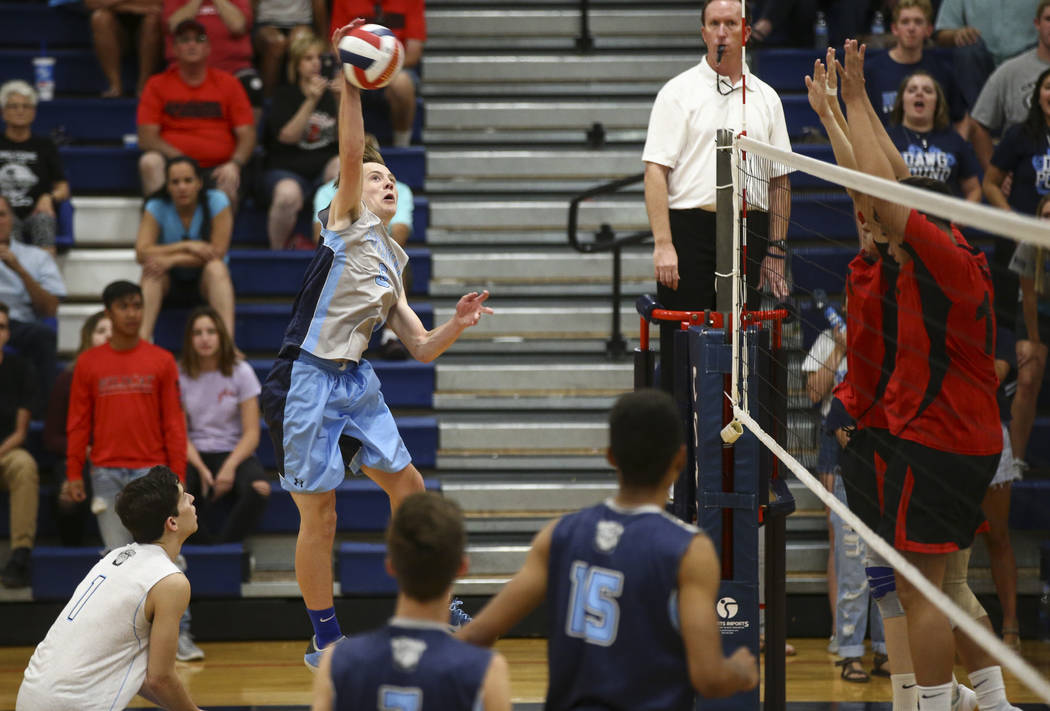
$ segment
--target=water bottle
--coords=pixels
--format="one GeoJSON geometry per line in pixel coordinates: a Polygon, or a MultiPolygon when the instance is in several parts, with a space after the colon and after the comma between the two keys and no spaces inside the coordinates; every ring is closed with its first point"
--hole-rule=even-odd
{"type": "Polygon", "coordinates": [[[41,43],[41,49],[40,56],[34,57],[32,61],[34,72],[35,87],[40,101],[51,101],[54,97],[55,83],[54,79],[55,71],[55,58],[47,55],[47,48],[46,43],[41,43]]]}
{"type": "Polygon", "coordinates": [[[819,50],[826,50],[829,44],[829,32],[826,17],[824,11],[817,11],[816,18],[814,25],[814,47],[819,50]]]}
{"type": "Polygon", "coordinates": [[[885,34],[885,26],[884,17],[881,11],[876,11],[873,16],[870,33],[874,36],[877,36],[885,34]]]}
{"type": "Polygon", "coordinates": [[[846,323],[835,307],[828,302],[827,295],[825,291],[821,289],[816,289],[813,294],[816,305],[824,314],[826,319],[831,327],[837,330],[844,332],[846,328],[846,323]]]}
{"type": "Polygon", "coordinates": [[[1050,642],[1050,583],[1043,581],[1042,592],[1038,605],[1038,636],[1041,642],[1050,642]]]}

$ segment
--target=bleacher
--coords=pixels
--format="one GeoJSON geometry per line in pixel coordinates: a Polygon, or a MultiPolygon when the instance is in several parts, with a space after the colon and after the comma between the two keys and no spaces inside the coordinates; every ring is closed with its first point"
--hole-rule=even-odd
{"type": "MultiPolygon", "coordinates": [[[[673,23],[688,51],[663,51],[667,37],[630,36],[629,52],[651,51],[625,67],[617,45],[591,56],[574,55],[570,36],[550,56],[530,56],[527,65],[479,50],[497,37],[460,37],[469,30],[454,3],[428,2],[430,31],[424,88],[427,112],[417,112],[416,146],[382,151],[389,166],[417,195],[410,253],[413,272],[412,306],[428,326],[450,315],[448,298],[481,286],[492,288],[500,318],[485,320],[436,365],[413,362],[372,361],[407,445],[431,488],[441,488],[467,509],[473,546],[490,534],[508,556],[480,567],[489,581],[462,589],[486,595],[520,562],[527,540],[549,513],[596,500],[610,491],[610,474],[601,456],[603,411],[615,393],[630,386],[630,365],[607,364],[600,353],[608,334],[608,261],[568,252],[565,235],[566,196],[604,180],[635,173],[652,98],[663,81],[695,62],[695,24],[673,23]],[[597,120],[606,127],[607,144],[590,149],[583,137],[597,120]],[[550,66],[562,70],[560,83],[543,79],[550,66]]],[[[40,104],[35,130],[56,135],[74,194],[70,235],[60,262],[71,294],[58,315],[59,349],[66,356],[74,349],[81,321],[98,308],[98,289],[113,278],[139,278],[132,250],[139,214],[137,158],[134,99],[97,99],[104,85],[90,46],[90,31],[83,15],[32,4],[0,2],[0,77],[33,79],[31,60],[43,40],[56,61],[57,100],[40,104]]],[[[309,253],[268,251],[265,211],[248,198],[236,217],[229,265],[237,293],[236,335],[261,380],[269,368],[309,253]]],[[[801,292],[842,293],[846,265],[857,250],[850,200],[824,183],[800,177],[793,180],[791,240],[795,254],[794,279],[801,292]]],[[[380,596],[390,591],[375,533],[385,525],[386,499],[371,482],[350,481],[338,490],[340,533],[336,575],[343,592],[380,596]]],[[[758,52],[752,69],[781,93],[795,151],[830,162],[830,146],[809,141],[818,122],[808,107],[801,78],[812,69],[813,51],[769,49],[758,52]]],[[[195,597],[295,596],[294,582],[269,583],[245,564],[244,547],[188,551],[195,597]]],[[[0,594],[0,599],[60,599],[97,551],[53,549],[52,490],[44,490],[32,592],[0,594]]],[[[275,486],[259,535],[249,544],[259,568],[286,555],[299,519],[288,495],[275,486]]],[[[585,230],[608,221],[624,232],[648,226],[639,188],[617,201],[592,201],[582,211],[585,230]]],[[[1012,522],[1017,529],[1044,529],[1040,513],[1050,488],[1035,480],[1014,487],[1012,522]]],[[[653,289],[648,247],[624,254],[625,323],[634,324],[633,296],[653,289]]],[[[807,542],[789,553],[789,567],[811,574],[791,590],[814,592],[827,554],[807,542]]],[[[162,313],[155,335],[160,346],[178,350],[186,311],[162,313]]],[[[804,299],[794,348],[806,348],[826,324],[804,299]]],[[[811,513],[788,521],[796,532],[814,533],[825,521],[816,501],[800,499],[800,509],[811,513]]],[[[1038,420],[1030,456],[1050,464],[1050,420],[1038,420]]],[[[266,467],[274,462],[265,428],[257,451],[266,467]]],[[[7,497],[0,493],[0,531],[6,527],[7,497]]],[[[681,3],[664,2],[669,23],[681,3]]],[[[648,21],[659,27],[660,9],[650,12],[648,21]]]]}

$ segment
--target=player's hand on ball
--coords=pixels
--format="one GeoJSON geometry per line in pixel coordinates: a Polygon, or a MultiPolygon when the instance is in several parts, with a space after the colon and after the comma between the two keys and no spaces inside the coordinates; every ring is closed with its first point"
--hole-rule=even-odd
{"type": "Polygon", "coordinates": [[[333,50],[337,58],[339,55],[339,43],[342,38],[351,32],[356,28],[367,23],[364,18],[358,17],[353,20],[345,26],[338,28],[334,31],[331,39],[333,50]]]}
{"type": "Polygon", "coordinates": [[[727,662],[736,674],[741,683],[740,689],[741,691],[753,689],[757,685],[759,677],[759,671],[757,662],[754,656],[748,648],[744,647],[740,647],[728,658],[727,662]]]}
{"type": "Polygon", "coordinates": [[[464,327],[468,327],[476,325],[483,314],[493,314],[495,310],[484,305],[490,293],[486,290],[480,293],[476,292],[472,292],[461,297],[456,307],[456,317],[464,327]]]}

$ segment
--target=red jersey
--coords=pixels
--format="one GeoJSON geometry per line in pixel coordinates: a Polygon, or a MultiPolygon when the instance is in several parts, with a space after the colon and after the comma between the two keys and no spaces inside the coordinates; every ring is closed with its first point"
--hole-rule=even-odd
{"type": "MultiPolygon", "coordinates": [[[[251,39],[252,18],[252,4],[247,0],[227,0],[245,15],[246,29],[242,35],[232,35],[215,8],[212,0],[203,0],[195,16],[191,18],[204,26],[211,47],[208,61],[208,65],[233,73],[252,66],[253,50],[251,39]]],[[[164,0],[162,8],[162,18],[165,28],[169,28],[169,19],[172,14],[186,4],[188,0],[164,0]]],[[[174,64],[173,39],[170,32],[165,32],[165,57],[168,64],[174,64]]]]}
{"type": "Polygon", "coordinates": [[[336,29],[344,26],[357,17],[365,18],[368,22],[387,26],[403,44],[409,39],[426,42],[426,27],[423,0],[334,0],[332,7],[330,34],[336,29]],[[380,15],[375,14],[377,5],[382,11],[380,15]]]}
{"type": "Polygon", "coordinates": [[[234,76],[224,71],[209,67],[204,81],[198,86],[190,86],[181,78],[178,67],[174,66],[148,80],[138,106],[137,121],[138,125],[159,125],[161,138],[195,160],[204,168],[210,168],[230,160],[236,146],[235,127],[255,125],[252,109],[244,89],[234,76]]]}
{"type": "Polygon", "coordinates": [[[897,319],[896,296],[897,266],[887,254],[884,245],[880,245],[881,258],[871,259],[862,252],[851,261],[846,283],[847,361],[847,376],[835,392],[859,427],[887,428],[887,424],[883,404],[883,397],[895,362],[897,319]]]}
{"type": "Polygon", "coordinates": [[[92,465],[123,468],[141,468],[167,464],[182,480],[185,476],[187,441],[185,418],[180,404],[176,363],[171,353],[141,339],[133,349],[117,352],[108,343],[87,350],[78,357],[74,369],[67,420],[67,480],[81,480],[87,447],[90,443],[92,465]]]}
{"type": "Polygon", "coordinates": [[[1001,452],[1002,439],[996,395],[998,383],[994,370],[995,326],[990,271],[984,254],[970,246],[955,227],[951,226],[952,237],[916,210],[911,210],[902,247],[912,258],[901,269],[898,284],[898,344],[896,364],[886,392],[886,411],[891,433],[939,451],[961,454],[989,455],[1001,452]]]}

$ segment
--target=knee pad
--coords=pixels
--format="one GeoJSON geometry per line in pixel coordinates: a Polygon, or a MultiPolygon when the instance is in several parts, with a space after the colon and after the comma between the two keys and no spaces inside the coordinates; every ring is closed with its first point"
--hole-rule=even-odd
{"type": "Polygon", "coordinates": [[[891,567],[883,565],[870,565],[866,565],[866,571],[872,596],[875,600],[883,619],[904,616],[904,611],[896,591],[895,574],[891,567]]]}

